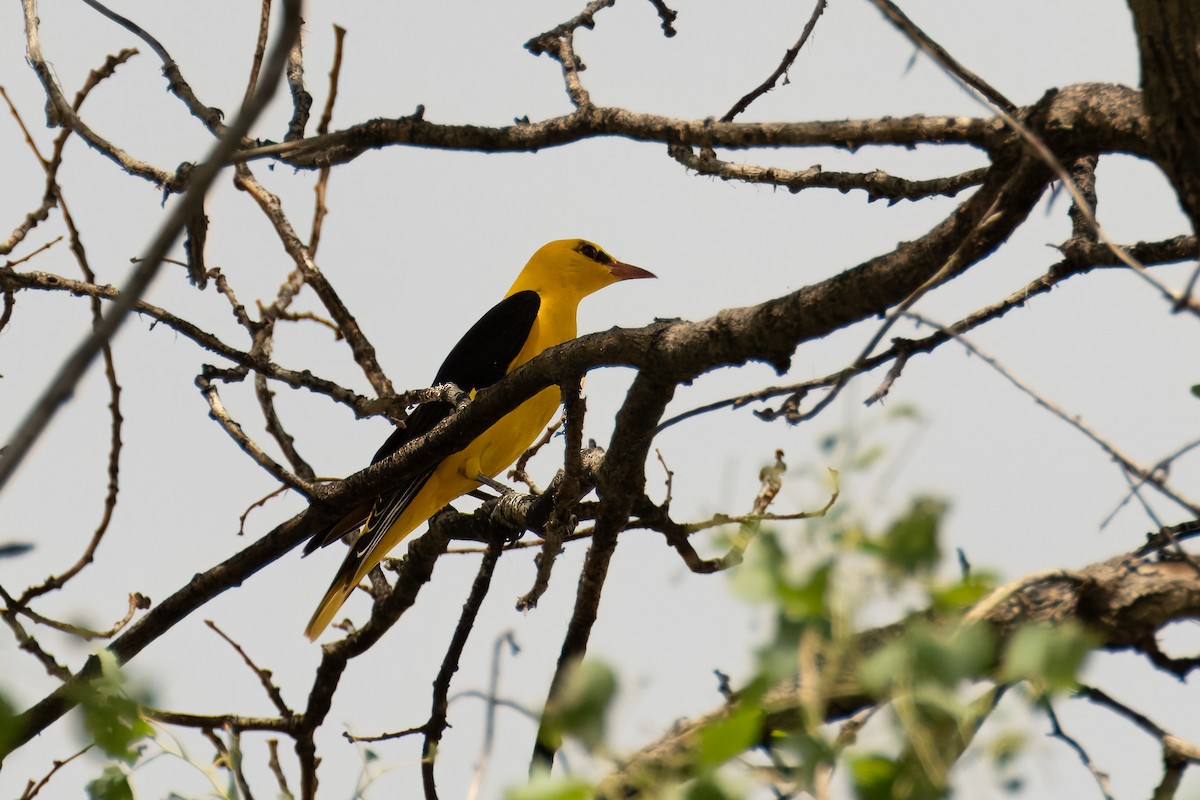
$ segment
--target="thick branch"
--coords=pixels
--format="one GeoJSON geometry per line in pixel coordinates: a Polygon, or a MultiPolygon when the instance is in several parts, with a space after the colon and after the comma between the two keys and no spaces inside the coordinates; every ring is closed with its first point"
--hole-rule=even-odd
{"type": "Polygon", "coordinates": [[[1200,62],[1197,58],[1197,44],[1200,40],[1200,7],[1190,0],[1129,0],[1137,34],[1141,62],[1143,101],[1150,120],[1150,140],[1156,149],[1159,163],[1167,174],[1196,232],[1200,232],[1200,177],[1195,167],[1200,160],[1200,106],[1195,102],[1200,93],[1200,62]]]}
{"type": "MultiPolygon", "coordinates": [[[[442,125],[425,120],[423,114],[364,122],[330,134],[250,149],[234,155],[237,161],[276,157],[295,167],[311,169],[351,161],[368,150],[395,145],[494,152],[529,152],[600,136],[618,136],[640,141],[714,148],[791,147],[839,147],[854,149],[866,145],[909,145],[956,142],[995,151],[1013,140],[1013,134],[1002,120],[965,117],[910,117],[836,121],[745,123],[679,119],[609,107],[587,107],[564,116],[498,128],[470,125],[442,125]]],[[[1050,144],[1067,144],[1082,152],[1125,152],[1149,157],[1140,95],[1129,88],[1107,84],[1078,84],[1050,92],[1038,106],[1045,134],[1050,144]]]]}

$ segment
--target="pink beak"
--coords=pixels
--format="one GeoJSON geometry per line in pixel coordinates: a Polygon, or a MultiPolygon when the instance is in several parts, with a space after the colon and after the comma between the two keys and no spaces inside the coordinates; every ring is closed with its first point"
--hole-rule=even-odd
{"type": "Polygon", "coordinates": [[[656,275],[646,270],[639,267],[617,261],[613,261],[607,265],[610,272],[617,280],[637,279],[646,278],[656,278],[656,275]]]}

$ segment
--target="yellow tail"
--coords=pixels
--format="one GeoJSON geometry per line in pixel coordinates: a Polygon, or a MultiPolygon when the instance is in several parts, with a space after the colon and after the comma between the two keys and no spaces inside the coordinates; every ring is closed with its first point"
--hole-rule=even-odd
{"type": "Polygon", "coordinates": [[[328,590],[304,631],[309,640],[315,641],[329,624],[338,611],[356,588],[357,583],[350,583],[344,580],[335,580],[328,590]]]}

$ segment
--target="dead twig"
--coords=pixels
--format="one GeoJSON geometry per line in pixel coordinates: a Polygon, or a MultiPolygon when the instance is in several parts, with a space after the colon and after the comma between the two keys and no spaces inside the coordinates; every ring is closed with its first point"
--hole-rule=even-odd
{"type": "Polygon", "coordinates": [[[731,122],[736,116],[744,111],[757,99],[775,87],[778,82],[782,77],[785,85],[789,82],[788,73],[800,51],[811,35],[818,20],[825,10],[827,5],[827,0],[816,0],[812,14],[804,27],[798,40],[785,54],[780,64],[764,82],[745,95],[720,119],[724,122],[731,122]]]}
{"type": "Polygon", "coordinates": [[[255,673],[272,703],[282,718],[289,719],[294,716],[294,712],[286,705],[279,688],[273,681],[273,674],[271,670],[258,667],[241,646],[225,633],[211,620],[205,620],[205,624],[234,649],[246,665],[255,673]]]}

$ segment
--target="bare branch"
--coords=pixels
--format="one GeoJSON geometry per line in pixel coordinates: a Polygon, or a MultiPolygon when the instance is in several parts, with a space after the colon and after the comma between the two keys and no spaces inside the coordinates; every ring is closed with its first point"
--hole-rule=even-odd
{"type": "Polygon", "coordinates": [[[336,292],[312,259],[307,247],[300,239],[284,214],[279,198],[265,189],[244,164],[237,164],[237,186],[249,192],[274,227],[285,249],[292,258],[303,282],[313,288],[331,314],[365,375],[380,396],[394,395],[393,387],[378,363],[374,348],[336,292]]]}
{"type": "Polygon", "coordinates": [[[699,174],[717,177],[723,180],[778,186],[794,193],[813,188],[835,189],[844,193],[857,189],[866,191],[870,201],[884,199],[890,204],[903,200],[919,200],[934,196],[953,196],[982,182],[987,172],[987,168],[979,168],[952,176],[923,180],[913,180],[896,177],[877,170],[867,173],[835,172],[824,171],[819,165],[800,171],[733,163],[719,160],[712,151],[703,151],[697,156],[689,145],[669,145],[668,152],[676,161],[699,174]]]}
{"type": "Polygon", "coordinates": [[[260,466],[282,483],[307,497],[311,497],[314,493],[313,483],[309,480],[290,472],[275,461],[245,433],[240,425],[229,415],[220,399],[216,386],[212,382],[213,372],[210,368],[198,375],[195,381],[210,406],[210,415],[242,449],[260,466]]]}
{"type": "MultiPolygon", "coordinates": [[[[1098,446],[1126,471],[1154,487],[1164,496],[1195,516],[1200,516],[1200,505],[1182,495],[1168,485],[1164,476],[1151,469],[1140,466],[1111,443],[1083,423],[1079,415],[1067,413],[1013,374],[996,360],[961,335],[954,335],[956,341],[1036,403],[1082,434],[1098,446]]],[[[905,312],[907,316],[925,325],[944,330],[939,324],[913,312],[905,312]]]]}
{"type": "Polygon", "coordinates": [[[1065,742],[1076,754],[1080,760],[1093,776],[1105,800],[1115,800],[1108,774],[1098,767],[1079,742],[1064,731],[1051,704],[1047,702],[1042,706],[1051,724],[1051,736],[1065,742]]]}
{"type": "Polygon", "coordinates": [[[294,41],[289,55],[286,75],[293,106],[293,115],[289,123],[285,141],[293,141],[302,139],[308,122],[313,101],[311,94],[305,88],[303,77],[303,32],[294,41]]]}
{"type": "Polygon", "coordinates": [[[225,132],[222,122],[223,112],[202,103],[184,78],[177,64],[158,40],[132,21],[114,12],[95,0],[83,0],[83,2],[104,16],[132,33],[146,43],[163,62],[162,71],[168,82],[168,89],[183,102],[191,114],[201,121],[214,136],[223,136],[225,132]]]}
{"type": "MultiPolygon", "coordinates": [[[[378,398],[366,398],[327,380],[314,376],[306,370],[300,371],[280,367],[264,357],[233,348],[195,325],[158,307],[141,300],[134,304],[135,312],[149,316],[208,350],[232,361],[247,370],[252,369],[295,388],[305,388],[347,405],[360,417],[386,413],[388,409],[380,405],[378,398]]],[[[115,300],[122,296],[113,286],[92,284],[42,272],[12,272],[0,266],[0,286],[6,287],[42,289],[115,300]]],[[[416,402],[417,393],[400,396],[399,403],[416,402]]],[[[232,376],[222,374],[223,378],[231,380],[232,376]]]]}
{"type": "Polygon", "coordinates": [[[59,770],[94,747],[94,744],[89,744],[65,759],[53,761],[51,770],[37,782],[30,780],[19,800],[33,800],[59,770]]]}
{"type": "Polygon", "coordinates": [[[581,459],[583,422],[586,411],[586,401],[581,394],[580,387],[581,377],[562,384],[561,392],[564,409],[563,424],[566,434],[564,470],[557,487],[557,497],[545,529],[543,545],[536,562],[537,570],[533,587],[515,603],[517,610],[524,612],[536,607],[537,603],[548,587],[554,562],[561,551],[564,538],[577,526],[571,512],[581,495],[581,474],[583,469],[581,459]]]}
{"type": "Polygon", "coordinates": [[[764,82],[741,98],[720,120],[724,122],[730,122],[739,114],[746,110],[755,100],[774,88],[781,78],[788,83],[788,73],[800,50],[810,37],[818,20],[823,13],[827,5],[827,0],[817,0],[812,13],[798,40],[785,54],[783,59],[777,68],[764,82]]]}
{"type": "Polygon", "coordinates": [[[503,551],[501,539],[493,537],[483,558],[441,666],[433,684],[432,705],[430,717],[424,728],[424,741],[422,751],[422,776],[426,799],[436,800],[437,796],[434,769],[438,753],[437,749],[448,723],[447,718],[448,697],[451,680],[458,668],[462,653],[479,611],[490,587],[493,573],[503,551]]]}
{"type": "Polygon", "coordinates": [[[488,688],[485,698],[486,706],[483,741],[479,758],[473,772],[470,786],[467,795],[467,800],[476,800],[491,758],[495,731],[495,710],[501,701],[498,697],[501,656],[506,643],[514,656],[519,650],[511,629],[495,639],[493,648],[488,688]]]}
{"type": "Polygon", "coordinates": [[[883,15],[899,29],[915,44],[951,74],[981,94],[998,107],[1009,114],[1015,114],[1018,109],[1012,102],[977,75],[962,65],[918,27],[890,0],[869,0],[879,9],[883,15]]]}
{"type": "MultiPolygon", "coordinates": [[[[642,371],[634,381],[619,412],[609,451],[621,453],[621,459],[606,459],[598,478],[598,489],[601,497],[596,526],[578,585],[573,613],[564,638],[546,702],[546,707],[552,707],[564,685],[568,669],[585,655],[591,631],[596,621],[600,599],[619,532],[629,519],[634,497],[641,497],[644,484],[644,463],[658,422],[675,389],[675,384],[664,382],[642,371]]],[[[539,729],[531,761],[531,772],[550,771],[556,750],[539,729]]]]}
{"type": "Polygon", "coordinates": [[[292,795],[290,790],[278,756],[278,739],[272,738],[267,740],[269,753],[268,764],[275,778],[280,791],[280,796],[281,800],[292,800],[292,795]]]}
{"type": "MultiPolygon", "coordinates": [[[[331,122],[334,105],[336,101],[341,70],[346,30],[335,23],[334,28],[335,45],[332,65],[329,78],[330,83],[325,105],[317,129],[317,136],[326,135],[331,122]]],[[[328,182],[332,166],[326,165],[320,168],[319,176],[314,188],[315,198],[314,212],[308,247],[309,253],[315,258],[324,219],[328,212],[326,201],[328,182]]]]}
{"type": "Polygon", "coordinates": [[[258,667],[240,645],[225,633],[211,620],[205,620],[205,624],[234,649],[248,667],[255,673],[272,703],[282,718],[287,719],[293,717],[294,713],[284,701],[279,687],[274,684],[272,671],[258,667]]]}

